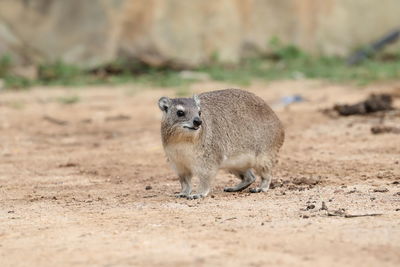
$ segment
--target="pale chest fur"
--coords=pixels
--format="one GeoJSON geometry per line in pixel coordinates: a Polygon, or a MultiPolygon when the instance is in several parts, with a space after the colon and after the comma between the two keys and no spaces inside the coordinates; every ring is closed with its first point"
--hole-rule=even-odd
{"type": "Polygon", "coordinates": [[[195,149],[194,144],[188,143],[176,143],[174,144],[168,144],[165,148],[166,155],[170,162],[170,163],[175,170],[179,173],[187,171],[190,171],[195,167],[196,163],[195,149]]]}

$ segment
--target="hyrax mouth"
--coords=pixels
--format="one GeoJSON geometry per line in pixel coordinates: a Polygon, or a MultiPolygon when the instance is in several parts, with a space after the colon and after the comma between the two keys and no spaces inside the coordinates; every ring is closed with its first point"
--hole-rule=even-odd
{"type": "Polygon", "coordinates": [[[193,131],[199,130],[198,129],[201,127],[199,126],[193,126],[191,127],[185,126],[182,127],[193,131]]]}

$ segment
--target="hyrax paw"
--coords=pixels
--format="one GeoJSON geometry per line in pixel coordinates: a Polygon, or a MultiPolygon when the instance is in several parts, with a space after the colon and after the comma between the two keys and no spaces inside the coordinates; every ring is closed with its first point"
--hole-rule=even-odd
{"type": "Polygon", "coordinates": [[[190,195],[186,196],[186,197],[188,200],[192,200],[201,198],[205,197],[201,194],[194,194],[190,195]]]}
{"type": "Polygon", "coordinates": [[[265,190],[261,188],[251,188],[249,189],[250,193],[256,193],[265,192],[265,190]]]}
{"type": "Polygon", "coordinates": [[[178,193],[180,194],[176,194],[175,197],[178,198],[187,198],[188,196],[189,195],[182,193],[178,193]]]}
{"type": "Polygon", "coordinates": [[[234,192],[238,190],[234,190],[236,189],[232,187],[225,187],[224,190],[224,192],[234,192]]]}

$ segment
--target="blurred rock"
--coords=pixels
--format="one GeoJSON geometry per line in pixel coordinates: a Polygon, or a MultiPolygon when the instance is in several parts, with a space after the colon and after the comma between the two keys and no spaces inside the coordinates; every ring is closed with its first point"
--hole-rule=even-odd
{"type": "Polygon", "coordinates": [[[10,54],[16,63],[22,65],[56,61],[60,59],[68,63],[73,63],[85,66],[93,66],[114,59],[115,49],[112,45],[117,39],[112,35],[115,30],[113,18],[111,14],[112,10],[119,6],[117,3],[122,1],[82,1],[76,0],[62,1],[40,0],[31,1],[17,0],[10,1],[0,1],[0,25],[4,25],[0,31],[0,43],[4,43],[0,48],[0,54],[10,54]]]}
{"type": "Polygon", "coordinates": [[[25,66],[18,66],[18,65],[11,70],[11,71],[14,75],[25,78],[30,80],[34,80],[38,78],[38,71],[37,67],[33,65],[25,66]]]}
{"type": "Polygon", "coordinates": [[[185,80],[191,80],[202,81],[206,81],[210,80],[210,75],[206,73],[201,72],[187,71],[181,71],[179,74],[180,78],[184,79],[185,80]]]}
{"type": "MultiPolygon", "coordinates": [[[[180,67],[195,66],[215,60],[225,63],[239,63],[242,57],[250,55],[254,56],[268,51],[267,43],[275,36],[285,43],[292,43],[309,52],[345,56],[354,48],[369,43],[388,31],[399,26],[398,11],[400,7],[400,0],[386,0],[385,4],[371,0],[337,0],[321,1],[309,0],[305,1],[285,0],[245,0],[241,1],[225,0],[206,1],[200,0],[183,1],[179,0],[107,0],[89,1],[73,0],[63,1],[41,0],[30,1],[22,0],[0,0],[0,55],[10,54],[16,64],[35,64],[59,60],[87,67],[91,67],[110,62],[119,57],[130,59],[136,59],[155,66],[167,64],[180,67]]],[[[392,48],[398,49],[400,44],[392,48]]]]}

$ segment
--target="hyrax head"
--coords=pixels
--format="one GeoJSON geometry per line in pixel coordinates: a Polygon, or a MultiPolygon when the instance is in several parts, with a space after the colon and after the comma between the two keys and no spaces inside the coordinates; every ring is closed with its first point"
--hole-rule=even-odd
{"type": "Polygon", "coordinates": [[[198,97],[194,94],[193,98],[178,98],[172,99],[165,97],[160,98],[158,103],[160,108],[163,113],[163,120],[162,122],[163,126],[169,128],[170,132],[172,130],[176,134],[183,135],[187,135],[196,134],[201,127],[202,123],[200,101],[198,97]]]}

